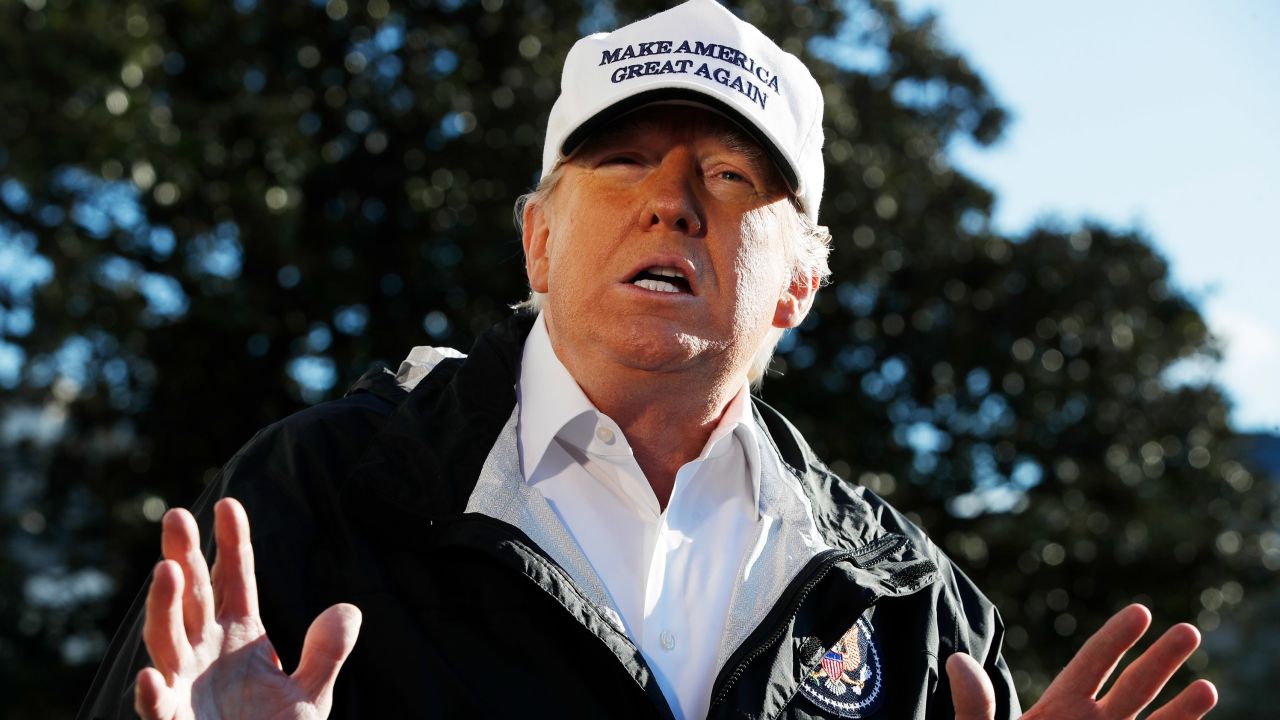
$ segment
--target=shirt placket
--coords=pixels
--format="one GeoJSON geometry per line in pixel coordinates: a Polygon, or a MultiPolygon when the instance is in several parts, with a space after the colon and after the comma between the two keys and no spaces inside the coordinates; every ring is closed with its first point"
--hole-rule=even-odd
{"type": "Polygon", "coordinates": [[[668,569],[676,564],[674,555],[682,551],[677,533],[670,532],[668,511],[660,515],[656,524],[644,588],[645,598],[644,649],[652,653],[661,653],[665,655],[677,652],[679,639],[683,634],[682,619],[679,613],[671,611],[672,593],[664,593],[663,589],[669,585],[668,569]]]}

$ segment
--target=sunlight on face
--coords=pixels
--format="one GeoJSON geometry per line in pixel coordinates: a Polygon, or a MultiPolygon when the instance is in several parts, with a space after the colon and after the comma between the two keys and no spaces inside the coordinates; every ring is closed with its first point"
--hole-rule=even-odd
{"type": "Polygon", "coordinates": [[[791,282],[791,260],[782,230],[780,203],[789,201],[785,185],[762,149],[731,122],[708,111],[690,107],[655,107],[636,112],[596,134],[567,161],[553,201],[542,209],[544,244],[530,243],[530,280],[535,289],[548,293],[548,325],[558,349],[563,342],[638,368],[671,369],[702,364],[708,373],[742,373],[774,327],[791,282]]]}

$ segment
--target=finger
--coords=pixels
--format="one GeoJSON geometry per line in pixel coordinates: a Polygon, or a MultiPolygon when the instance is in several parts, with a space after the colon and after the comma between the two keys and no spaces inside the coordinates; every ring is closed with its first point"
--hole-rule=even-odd
{"type": "Polygon", "coordinates": [[[178,564],[170,560],[163,560],[156,566],[148,593],[143,633],[143,639],[153,663],[165,678],[172,679],[180,670],[190,656],[191,650],[187,640],[182,616],[181,595],[183,591],[183,577],[178,564]]]}
{"type": "Polygon", "coordinates": [[[185,579],[185,588],[182,596],[183,618],[188,639],[191,644],[198,644],[204,636],[205,629],[214,623],[213,600],[208,567],[200,549],[199,532],[194,519],[187,510],[179,508],[166,513],[162,522],[162,547],[164,557],[179,564],[185,579]]]}
{"type": "Polygon", "coordinates": [[[971,656],[964,653],[954,653],[946,660],[946,672],[950,684],[955,720],[993,720],[996,712],[993,684],[985,671],[971,656]]]}
{"type": "Polygon", "coordinates": [[[1043,697],[1048,698],[1061,694],[1073,697],[1095,697],[1122,657],[1146,631],[1151,621],[1150,610],[1139,604],[1133,604],[1116,613],[1095,633],[1089,638],[1073,658],[1046,690],[1043,697]]]}
{"type": "Polygon", "coordinates": [[[356,643],[362,620],[362,613],[356,606],[344,603],[332,606],[319,615],[310,626],[305,637],[299,664],[292,676],[305,696],[317,703],[326,705],[330,702],[333,685],[343,664],[356,643]]]}
{"type": "Polygon", "coordinates": [[[1170,678],[1200,644],[1200,634],[1196,628],[1187,624],[1179,624],[1169,629],[1120,675],[1115,684],[1099,703],[1108,717],[1131,717],[1151,703],[1170,678]]]}
{"type": "Polygon", "coordinates": [[[224,498],[215,505],[215,539],[217,551],[212,577],[216,617],[258,617],[258,603],[253,553],[247,516],[239,502],[231,498],[224,498]]]}
{"type": "Polygon", "coordinates": [[[1205,680],[1198,680],[1190,685],[1171,701],[1150,715],[1147,720],[1197,720],[1205,715],[1216,705],[1218,697],[1215,685],[1205,680]]]}
{"type": "Polygon", "coordinates": [[[134,706],[135,712],[145,720],[169,720],[175,717],[177,708],[177,699],[173,690],[167,686],[163,677],[155,668],[146,668],[138,673],[135,685],[135,699],[134,706]]]}

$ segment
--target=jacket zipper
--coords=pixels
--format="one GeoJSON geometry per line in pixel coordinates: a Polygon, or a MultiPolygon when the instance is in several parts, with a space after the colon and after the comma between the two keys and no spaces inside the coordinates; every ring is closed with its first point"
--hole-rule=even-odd
{"type": "MultiPolygon", "coordinates": [[[[843,551],[829,550],[822,560],[822,564],[797,591],[788,605],[786,615],[773,623],[775,630],[765,641],[741,659],[713,697],[709,708],[714,708],[723,702],[728,693],[745,672],[747,667],[771,648],[781,639],[789,622],[797,616],[802,605],[815,586],[821,582],[834,566],[840,562],[855,557],[866,556],[869,562],[874,562],[888,552],[901,545],[904,538],[894,535],[887,535],[861,548],[843,551]]],[[[767,618],[761,625],[769,623],[767,618]]]]}
{"type": "Polygon", "coordinates": [[[811,591],[828,573],[835,564],[858,554],[852,551],[841,551],[831,550],[823,560],[822,564],[798,590],[789,604],[786,614],[773,624],[776,629],[765,641],[740,660],[712,699],[709,707],[714,708],[723,702],[728,693],[740,678],[748,666],[772,647],[781,639],[790,620],[794,619],[811,591]]]}

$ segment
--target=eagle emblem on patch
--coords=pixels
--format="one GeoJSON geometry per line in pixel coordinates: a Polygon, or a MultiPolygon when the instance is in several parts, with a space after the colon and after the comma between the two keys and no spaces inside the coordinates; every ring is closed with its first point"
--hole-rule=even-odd
{"type": "Polygon", "coordinates": [[[878,647],[869,621],[863,615],[830,649],[802,683],[800,689],[802,694],[821,709],[845,718],[860,718],[868,716],[879,708],[884,697],[881,661],[878,647]]]}

